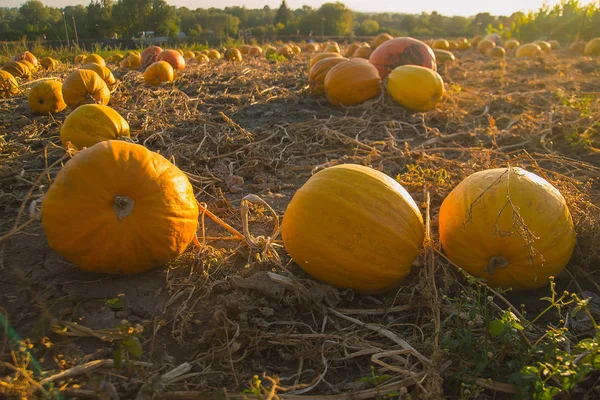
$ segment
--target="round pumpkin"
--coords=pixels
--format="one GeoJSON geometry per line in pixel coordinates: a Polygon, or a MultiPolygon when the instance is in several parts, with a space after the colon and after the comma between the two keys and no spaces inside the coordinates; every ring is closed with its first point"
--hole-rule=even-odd
{"type": "Polygon", "coordinates": [[[380,95],[382,90],[381,83],[381,79],[376,68],[366,60],[358,58],[354,58],[345,62],[340,63],[331,68],[327,74],[324,81],[324,86],[326,95],[330,104],[338,106],[347,106],[356,105],[368,100],[375,98],[380,95]]]}
{"type": "Polygon", "coordinates": [[[192,186],[184,173],[161,155],[150,151],[143,146],[122,141],[112,140],[99,143],[76,154],[58,174],[44,197],[41,208],[42,224],[51,248],[63,257],[84,270],[100,273],[119,274],[132,274],[142,272],[163,265],[183,252],[194,237],[197,229],[199,212],[192,186]]]}
{"type": "Polygon", "coordinates": [[[324,84],[325,78],[328,72],[336,65],[340,63],[348,61],[349,60],[345,58],[335,57],[329,57],[321,60],[311,67],[309,73],[309,81],[310,93],[314,95],[319,95],[325,93],[325,88],[324,84]]]}
{"type": "Polygon", "coordinates": [[[500,168],[478,172],[466,178],[453,190],[443,202],[439,214],[440,239],[445,253],[452,262],[476,277],[485,279],[489,285],[506,289],[535,289],[547,284],[551,276],[555,276],[562,271],[570,259],[575,243],[575,234],[571,217],[565,200],[559,191],[544,179],[520,168],[500,168]]]}
{"type": "Polygon", "coordinates": [[[458,42],[457,45],[457,49],[461,51],[465,51],[471,48],[471,44],[465,41],[466,42],[458,42]]]}
{"type": "Polygon", "coordinates": [[[211,49],[207,54],[210,59],[219,59],[223,56],[221,54],[218,50],[214,49],[211,49]]]}
{"type": "Polygon", "coordinates": [[[126,57],[122,54],[117,54],[119,53],[115,54],[114,54],[107,57],[106,61],[110,62],[119,63],[126,57]]]}
{"type": "Polygon", "coordinates": [[[80,54],[76,56],[75,55],[74,62],[76,64],[83,64],[87,56],[86,54],[80,54]]]}
{"type": "Polygon", "coordinates": [[[64,110],[67,106],[63,99],[62,88],[62,83],[54,80],[45,80],[34,85],[31,90],[28,96],[28,103],[34,114],[45,115],[52,113],[56,113],[64,110]]]}
{"type": "Polygon", "coordinates": [[[450,45],[448,41],[444,39],[438,39],[434,41],[432,47],[433,49],[448,50],[450,49],[450,45]]]}
{"type": "Polygon", "coordinates": [[[79,107],[70,113],[65,120],[60,131],[60,137],[62,144],[66,147],[69,141],[74,148],[81,149],[85,147],[90,147],[99,142],[115,139],[123,136],[130,137],[130,129],[126,120],[117,112],[113,109],[105,105],[87,104],[79,107]]]}
{"type": "Polygon", "coordinates": [[[491,40],[484,39],[477,45],[477,49],[481,54],[485,54],[492,48],[496,46],[495,42],[491,40]]]}
{"type": "Polygon", "coordinates": [[[519,41],[515,39],[509,39],[505,44],[505,49],[508,50],[516,50],[520,45],[519,41]]]}
{"type": "Polygon", "coordinates": [[[33,67],[38,67],[38,60],[35,55],[28,51],[25,51],[14,56],[12,60],[15,61],[21,61],[25,60],[33,64],[35,66],[33,67]]]}
{"type": "MultiPolygon", "coordinates": [[[[145,70],[144,75],[144,79],[147,84],[154,85],[158,85],[164,83],[169,83],[173,81],[174,77],[174,71],[171,65],[165,61],[159,61],[152,64],[145,70]]],[[[202,54],[201,56],[206,58],[206,61],[208,61],[207,57],[202,54]]]]}
{"type": "Polygon", "coordinates": [[[95,71],[85,69],[81,69],[75,71],[68,75],[63,82],[62,91],[64,100],[67,105],[74,108],[84,104],[98,104],[107,105],[110,99],[110,91],[106,83],[95,71]]]}
{"type": "Polygon", "coordinates": [[[0,98],[4,98],[14,95],[19,94],[18,83],[14,76],[8,72],[4,70],[0,70],[0,98]]]}
{"type": "Polygon", "coordinates": [[[105,67],[106,65],[104,58],[97,54],[92,54],[88,56],[87,56],[83,62],[83,64],[87,64],[94,63],[105,67]]]}
{"type": "Polygon", "coordinates": [[[289,59],[290,58],[294,55],[294,53],[290,46],[286,45],[283,45],[276,50],[276,55],[279,56],[283,56],[289,59]]]}
{"type": "Polygon", "coordinates": [[[423,112],[433,109],[439,102],[445,93],[443,80],[439,74],[431,69],[419,66],[408,65],[398,67],[390,73],[387,82],[387,89],[393,100],[408,110],[423,112]]]}
{"type": "Polygon", "coordinates": [[[431,48],[420,40],[408,37],[401,37],[388,40],[376,48],[371,55],[369,60],[377,69],[382,79],[386,77],[392,70],[401,65],[418,65],[436,70],[436,61],[435,56],[431,48]]]}
{"type": "Polygon", "coordinates": [[[586,44],[586,42],[582,41],[576,41],[571,44],[569,48],[570,51],[579,54],[583,54],[585,50],[586,44]]]}
{"type": "Polygon", "coordinates": [[[30,74],[32,74],[36,72],[37,71],[37,67],[32,63],[30,61],[24,60],[22,60],[18,62],[25,65],[26,65],[29,70],[30,74]]]}
{"type": "Polygon", "coordinates": [[[541,49],[539,45],[534,43],[529,43],[527,44],[521,45],[517,50],[515,56],[518,58],[531,58],[538,57],[541,53],[541,49]]]}
{"type": "Polygon", "coordinates": [[[294,195],[285,212],[282,225],[282,237],[287,251],[301,268],[316,279],[340,288],[349,288],[362,294],[377,294],[393,289],[410,273],[411,265],[419,253],[424,237],[423,219],[417,205],[405,189],[396,181],[383,173],[368,167],[357,165],[344,164],[325,169],[312,176],[294,195]]]}
{"type": "Polygon", "coordinates": [[[140,56],[141,62],[140,68],[145,70],[150,65],[157,61],[158,55],[164,50],[159,46],[150,46],[143,50],[140,56]]]}
{"type": "Polygon", "coordinates": [[[496,46],[488,50],[487,54],[489,57],[502,59],[506,57],[506,53],[505,49],[501,46],[496,46]]]}
{"type": "Polygon", "coordinates": [[[46,58],[42,58],[39,62],[42,67],[46,70],[51,71],[55,70],[57,66],[57,61],[54,59],[50,57],[44,57],[46,58]]]}
{"type": "Polygon", "coordinates": [[[353,56],[355,52],[361,45],[358,43],[351,43],[346,49],[345,54],[344,52],[344,57],[348,58],[353,56]]]}
{"type": "Polygon", "coordinates": [[[291,48],[294,54],[300,54],[302,52],[300,47],[295,44],[291,43],[293,44],[290,44],[290,48],[291,48]]]}
{"type": "Polygon", "coordinates": [[[97,73],[105,82],[110,89],[116,85],[117,81],[112,73],[108,67],[94,63],[90,63],[82,66],[81,69],[86,69],[91,70],[97,73]]]}
{"type": "Polygon", "coordinates": [[[550,54],[552,50],[550,43],[549,43],[546,41],[535,41],[534,43],[538,45],[543,52],[547,54],[550,54]]]}
{"type": "Polygon", "coordinates": [[[449,51],[456,51],[458,48],[458,43],[454,42],[455,41],[450,41],[449,44],[449,51]]]}
{"type": "Polygon", "coordinates": [[[259,56],[263,53],[263,49],[259,46],[252,46],[249,51],[248,54],[251,56],[259,56]]]}
{"type": "Polygon", "coordinates": [[[239,47],[239,50],[242,55],[248,55],[250,52],[250,50],[252,47],[253,46],[244,44],[239,47]]]}
{"type": "Polygon", "coordinates": [[[494,33],[487,35],[482,39],[485,40],[489,40],[495,43],[495,45],[499,46],[502,45],[502,40],[499,34],[497,33],[494,33]]]}
{"type": "Polygon", "coordinates": [[[331,43],[326,47],[324,51],[327,52],[332,52],[341,53],[341,51],[339,45],[336,43],[331,43]]]}
{"type": "MultiPolygon", "coordinates": [[[[196,62],[200,64],[205,64],[209,62],[210,60],[207,55],[203,54],[199,54],[195,59],[196,62]]],[[[172,70],[172,67],[171,68],[172,70]]]]}
{"type": "Polygon", "coordinates": [[[26,78],[31,76],[31,72],[28,66],[21,62],[11,61],[3,65],[2,69],[6,71],[16,78],[26,78]]]}
{"type": "Polygon", "coordinates": [[[446,64],[454,62],[456,59],[453,53],[447,50],[435,49],[433,49],[436,58],[436,62],[440,64],[446,64]]]}
{"type": "Polygon", "coordinates": [[[224,55],[225,59],[229,61],[240,62],[242,61],[242,55],[239,49],[235,48],[231,48],[227,50],[226,51],[224,55]]]}
{"type": "Polygon", "coordinates": [[[371,47],[373,50],[375,49],[384,43],[388,41],[393,39],[393,38],[390,34],[386,33],[383,33],[378,35],[374,38],[373,39],[371,43],[371,47]]]}
{"type": "Polygon", "coordinates": [[[195,58],[195,55],[193,51],[185,51],[183,55],[184,59],[190,60],[195,58]]]}
{"type": "Polygon", "coordinates": [[[600,55],[600,38],[594,38],[587,43],[584,48],[583,54],[586,56],[595,56],[600,55]]]}
{"type": "Polygon", "coordinates": [[[358,58],[369,60],[370,57],[372,53],[372,49],[371,49],[370,45],[366,44],[361,46],[354,52],[354,53],[353,57],[358,58]]]}
{"type": "Polygon", "coordinates": [[[305,52],[316,52],[320,51],[319,45],[318,44],[313,42],[314,43],[308,43],[305,47],[305,52]]]}
{"type": "Polygon", "coordinates": [[[562,49],[560,43],[556,40],[551,40],[547,42],[550,44],[551,48],[554,51],[562,49]]]}
{"type": "Polygon", "coordinates": [[[127,56],[121,61],[121,67],[124,68],[128,69],[133,70],[139,69],[141,66],[141,57],[135,54],[131,54],[127,56]]]}
{"type": "Polygon", "coordinates": [[[265,58],[268,58],[274,55],[276,55],[277,49],[273,47],[267,47],[264,52],[265,58]]]}
{"type": "Polygon", "coordinates": [[[319,53],[312,57],[309,64],[309,68],[311,68],[318,62],[326,58],[333,58],[331,57],[338,58],[343,58],[340,53],[326,52],[324,53],[319,53]]]}

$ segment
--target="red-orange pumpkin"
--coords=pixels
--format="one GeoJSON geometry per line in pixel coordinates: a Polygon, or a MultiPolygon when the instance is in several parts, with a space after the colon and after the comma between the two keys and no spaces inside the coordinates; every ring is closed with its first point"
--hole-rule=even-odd
{"type": "Polygon", "coordinates": [[[403,65],[418,65],[436,70],[436,58],[431,48],[421,41],[410,37],[400,37],[386,41],[374,50],[369,60],[378,70],[381,78],[385,78],[389,73],[397,67],[403,65]]]}
{"type": "Polygon", "coordinates": [[[183,70],[185,67],[185,60],[182,54],[175,50],[163,50],[157,57],[157,61],[166,61],[172,66],[174,70],[183,70]]]}
{"type": "Polygon", "coordinates": [[[164,50],[160,47],[158,46],[151,46],[147,48],[141,53],[141,69],[145,70],[148,66],[156,62],[158,55],[164,50]]]}

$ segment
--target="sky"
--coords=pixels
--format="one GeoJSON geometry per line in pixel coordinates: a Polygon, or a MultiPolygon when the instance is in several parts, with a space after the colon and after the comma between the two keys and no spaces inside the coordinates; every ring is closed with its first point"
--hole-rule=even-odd
{"type": "MultiPolygon", "coordinates": [[[[503,0],[489,1],[460,0],[456,1],[440,0],[414,0],[410,1],[394,0],[343,0],[342,2],[354,11],[379,12],[398,12],[414,14],[435,11],[441,14],[450,16],[454,15],[469,16],[482,12],[488,12],[494,15],[509,15],[517,11],[523,11],[536,10],[545,3],[552,5],[560,2],[560,0],[503,0]]],[[[261,8],[267,5],[276,9],[282,0],[166,0],[170,5],[185,6],[191,9],[212,7],[223,8],[229,6],[244,6],[249,9],[256,8],[261,8]]],[[[294,9],[307,5],[317,8],[327,1],[319,0],[286,0],[289,7],[294,9]]],[[[40,0],[47,5],[57,7],[80,4],[87,5],[90,0],[40,0]]],[[[25,0],[0,0],[0,7],[19,7],[25,0]]]]}

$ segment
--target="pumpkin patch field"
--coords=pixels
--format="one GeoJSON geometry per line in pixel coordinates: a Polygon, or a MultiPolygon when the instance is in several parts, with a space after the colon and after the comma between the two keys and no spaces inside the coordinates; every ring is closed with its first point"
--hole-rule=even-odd
{"type": "Polygon", "coordinates": [[[548,43],[502,43],[501,38],[423,41],[386,35],[365,43],[293,43],[184,51],[155,47],[131,52],[32,54],[23,50],[1,55],[0,88],[0,399],[336,399],[503,399],[600,398],[600,59],[548,43]]]}

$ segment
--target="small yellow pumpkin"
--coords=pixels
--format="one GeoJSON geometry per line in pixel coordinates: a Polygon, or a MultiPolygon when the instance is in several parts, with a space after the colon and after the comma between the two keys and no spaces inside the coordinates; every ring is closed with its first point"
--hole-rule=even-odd
{"type": "Polygon", "coordinates": [[[435,54],[436,62],[440,64],[448,64],[454,62],[456,59],[454,55],[451,51],[438,49],[434,48],[433,53],[435,54]]]}
{"type": "Polygon", "coordinates": [[[98,104],[107,105],[110,99],[110,91],[104,80],[94,71],[85,69],[80,69],[69,74],[63,83],[62,90],[65,103],[69,106],[74,108],[84,104],[98,104]]]}
{"type": "Polygon", "coordinates": [[[82,66],[81,69],[86,69],[91,70],[97,73],[105,82],[110,90],[116,85],[117,81],[110,69],[105,66],[100,65],[95,63],[90,63],[82,66]]]}
{"type": "Polygon", "coordinates": [[[250,51],[252,47],[251,45],[248,45],[244,44],[246,45],[241,45],[239,48],[240,53],[243,55],[249,55],[250,51]]]}
{"type": "Polygon", "coordinates": [[[218,50],[214,49],[211,49],[207,54],[210,59],[219,59],[223,56],[221,54],[218,50]]]}
{"type": "Polygon", "coordinates": [[[49,71],[53,71],[56,69],[57,65],[57,60],[54,59],[50,57],[45,57],[40,60],[40,64],[44,69],[49,71]]]}
{"type": "Polygon", "coordinates": [[[505,49],[508,50],[512,51],[517,49],[520,45],[519,41],[515,39],[509,39],[505,44],[505,49]]]}
{"type": "Polygon", "coordinates": [[[252,46],[248,54],[251,56],[258,56],[262,55],[263,51],[263,50],[261,47],[257,46],[252,46]]]}
{"type": "Polygon", "coordinates": [[[330,104],[346,106],[356,105],[379,96],[382,92],[381,79],[377,70],[371,63],[366,60],[359,58],[355,58],[336,65],[326,74],[324,84],[326,95],[330,104]]]}
{"type": "Polygon", "coordinates": [[[542,40],[533,42],[533,43],[537,44],[544,53],[549,54],[551,53],[552,49],[551,44],[546,41],[540,41],[542,40]]]}
{"type": "Polygon", "coordinates": [[[432,49],[446,50],[450,50],[450,46],[449,42],[445,39],[438,39],[434,41],[432,45],[432,49]]]}
{"type": "Polygon", "coordinates": [[[465,51],[470,49],[471,48],[471,44],[466,41],[462,42],[462,41],[457,43],[457,49],[460,51],[465,51]]]}
{"type": "Polygon", "coordinates": [[[595,56],[600,55],[600,38],[594,38],[587,43],[584,48],[583,54],[586,56],[595,56]]]}
{"type": "Polygon", "coordinates": [[[8,72],[4,70],[0,70],[0,97],[3,98],[9,97],[15,95],[19,93],[18,83],[14,76],[8,72]]]}
{"type": "Polygon", "coordinates": [[[371,47],[373,50],[380,46],[382,44],[389,40],[393,39],[393,38],[390,34],[386,33],[383,33],[378,35],[373,39],[371,43],[371,47]]]}
{"type": "Polygon", "coordinates": [[[10,73],[13,77],[18,78],[26,78],[31,76],[31,72],[28,66],[21,62],[11,61],[3,65],[2,69],[10,73]]]}
{"type": "Polygon", "coordinates": [[[294,54],[300,54],[302,51],[300,47],[293,43],[289,45],[292,50],[294,54]]]}
{"type": "Polygon", "coordinates": [[[477,48],[480,54],[486,54],[490,49],[496,46],[495,42],[491,40],[485,39],[478,43],[477,48]]]}
{"type": "Polygon", "coordinates": [[[67,106],[63,99],[62,88],[62,83],[54,80],[45,80],[34,85],[31,90],[28,96],[28,102],[34,114],[45,115],[59,112],[65,109],[67,106]]]}
{"type": "Polygon", "coordinates": [[[419,253],[424,237],[423,219],[418,207],[407,191],[396,181],[383,173],[368,167],[357,165],[344,164],[324,169],[312,176],[294,195],[285,212],[282,225],[282,235],[285,248],[299,266],[316,279],[341,288],[349,288],[364,294],[382,293],[395,287],[410,273],[411,265],[419,253]]]}
{"type": "Polygon", "coordinates": [[[405,65],[396,68],[390,73],[387,83],[387,89],[393,100],[405,108],[414,111],[424,112],[433,109],[439,102],[445,93],[443,79],[436,71],[426,67],[411,65],[405,65]]]}
{"type": "Polygon", "coordinates": [[[358,58],[360,58],[368,60],[372,53],[371,45],[365,44],[361,46],[354,52],[354,53],[353,57],[358,58]]]}
{"type": "Polygon", "coordinates": [[[353,56],[356,50],[360,47],[361,47],[361,44],[357,43],[352,43],[347,47],[345,52],[344,55],[345,58],[349,58],[353,56]]]}
{"type": "Polygon", "coordinates": [[[83,64],[87,56],[86,54],[80,54],[76,56],[75,55],[74,62],[76,64],[83,64]]]}
{"type": "Polygon", "coordinates": [[[196,55],[195,55],[193,51],[185,51],[183,55],[184,59],[189,60],[194,59],[196,55]]]}
{"type": "Polygon", "coordinates": [[[62,144],[66,147],[69,141],[73,147],[79,149],[91,146],[101,141],[116,139],[123,136],[130,137],[130,129],[126,120],[117,112],[108,106],[93,104],[87,104],[79,107],[70,113],[65,120],[60,131],[60,137],[62,144]]]}
{"type": "Polygon", "coordinates": [[[91,54],[84,59],[82,63],[87,64],[94,63],[104,67],[106,66],[106,62],[105,61],[100,55],[96,54],[91,54]]]}
{"type": "Polygon", "coordinates": [[[505,49],[501,46],[496,46],[488,50],[487,54],[489,57],[502,59],[506,57],[506,53],[505,49]]]}
{"type": "Polygon", "coordinates": [[[112,140],[99,143],[76,154],[58,174],[44,197],[41,208],[42,224],[50,247],[63,257],[84,270],[100,273],[117,274],[132,274],[142,272],[163,265],[183,252],[194,238],[198,224],[198,207],[192,186],[184,173],[161,155],[150,151],[143,146],[122,141],[112,140]]]}
{"type": "Polygon", "coordinates": [[[307,52],[312,53],[320,51],[320,48],[318,44],[313,42],[311,43],[306,44],[304,51],[307,52]]]}
{"type": "Polygon", "coordinates": [[[518,58],[534,58],[540,56],[542,52],[540,46],[537,44],[533,43],[530,43],[519,46],[519,47],[514,55],[518,58]]]}
{"type": "Polygon", "coordinates": [[[289,59],[290,58],[294,55],[294,53],[292,49],[289,45],[283,45],[276,50],[276,55],[281,56],[283,56],[289,59]]]}
{"type": "Polygon", "coordinates": [[[226,50],[224,55],[225,59],[229,61],[240,62],[242,61],[242,55],[239,49],[235,48],[231,48],[227,50],[226,50]]]}
{"type": "Polygon", "coordinates": [[[572,219],[565,200],[559,191],[544,179],[519,167],[494,169],[478,172],[466,178],[443,201],[439,214],[440,239],[445,253],[452,262],[476,277],[485,279],[489,285],[506,289],[534,289],[546,285],[551,277],[561,272],[568,263],[575,245],[575,234],[572,219]]]}
{"type": "Polygon", "coordinates": [[[551,40],[547,42],[550,44],[551,48],[554,51],[562,49],[560,43],[556,40],[551,40]]]}
{"type": "Polygon", "coordinates": [[[209,62],[210,60],[208,56],[204,54],[200,53],[195,59],[196,62],[200,64],[205,64],[209,62]]]}
{"type": "Polygon", "coordinates": [[[121,67],[124,68],[128,69],[133,70],[139,69],[141,65],[141,57],[138,55],[134,54],[130,54],[130,55],[124,58],[121,62],[121,67]]]}
{"type": "MultiPolygon", "coordinates": [[[[146,83],[155,86],[164,83],[169,83],[173,81],[174,77],[174,71],[172,66],[168,62],[164,61],[158,61],[148,66],[144,73],[144,79],[146,83]]],[[[208,57],[201,55],[198,57],[204,57],[208,62],[208,57]]]]}
{"type": "Polygon", "coordinates": [[[37,71],[37,66],[27,60],[22,60],[18,62],[24,64],[25,64],[29,70],[31,75],[37,71]]]}
{"type": "Polygon", "coordinates": [[[319,95],[325,93],[324,81],[327,74],[334,66],[340,63],[347,61],[349,59],[338,57],[329,57],[321,60],[311,67],[309,74],[309,83],[310,93],[314,95],[319,95]]]}

